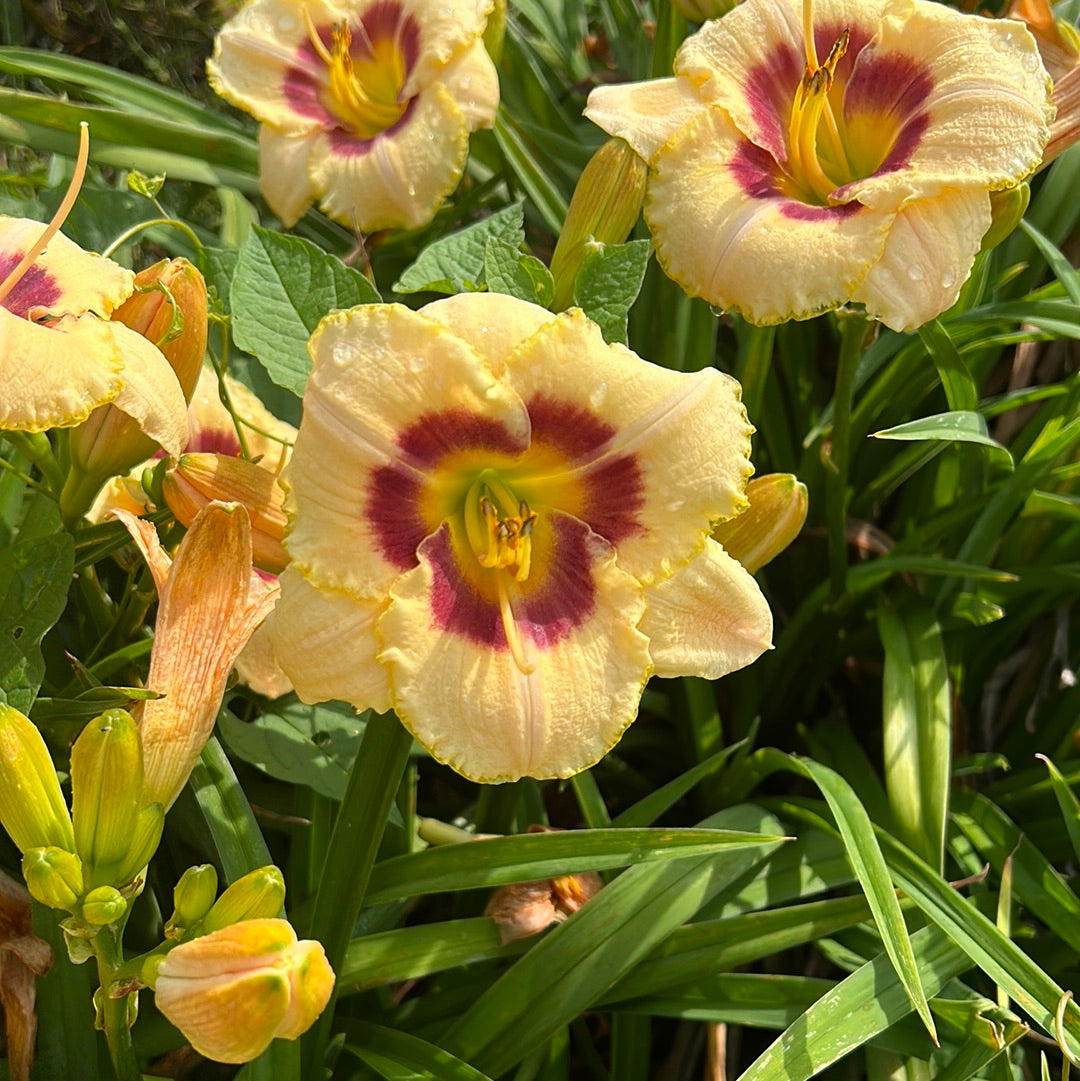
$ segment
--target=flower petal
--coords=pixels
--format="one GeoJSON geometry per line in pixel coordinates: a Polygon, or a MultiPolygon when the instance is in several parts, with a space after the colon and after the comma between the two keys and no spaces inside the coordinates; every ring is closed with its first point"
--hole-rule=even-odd
{"type": "Polygon", "coordinates": [[[842,190],[845,198],[856,198],[869,205],[892,206],[909,194],[936,195],[944,188],[978,188],[996,190],[1015,185],[1039,166],[1054,112],[1049,100],[1050,80],[1040,60],[1035,40],[1020,23],[961,14],[943,5],[915,0],[910,16],[894,14],[884,19],[878,40],[862,52],[845,99],[845,114],[857,104],[851,100],[860,83],[857,76],[862,65],[881,65],[881,57],[910,56],[926,68],[932,86],[924,102],[930,121],[913,147],[906,168],[853,183],[842,190]]]}
{"type": "Polygon", "coordinates": [[[853,299],[866,305],[868,313],[892,329],[900,331],[914,330],[952,305],[969,275],[983,235],[991,223],[990,197],[985,190],[947,191],[935,199],[918,200],[903,208],[897,216],[890,231],[883,255],[853,295],[853,299]]]}
{"type": "Polygon", "coordinates": [[[168,455],[176,456],[182,452],[188,440],[187,401],[173,369],[157,347],[140,334],[119,323],[110,323],[112,332],[123,357],[123,387],[113,402],[116,407],[136,421],[143,432],[161,446],[168,455]]]}
{"type": "Polygon", "coordinates": [[[534,448],[550,448],[568,460],[566,474],[585,485],[583,504],[572,511],[618,549],[619,566],[643,582],[667,576],[700,548],[713,520],[730,517],[745,505],[744,488],[752,470],[749,460],[751,427],[742,408],[738,383],[714,369],[682,374],[646,362],[624,347],[605,343],[597,326],[575,308],[546,324],[507,360],[507,378],[529,408],[534,448]]]}
{"type": "Polygon", "coordinates": [[[320,120],[298,106],[288,75],[293,69],[302,68],[311,79],[326,84],[327,68],[309,46],[309,33],[305,12],[314,26],[329,26],[343,17],[337,7],[319,0],[257,0],[244,6],[222,27],[215,40],[214,55],[207,63],[208,80],[216,93],[262,122],[273,126],[285,133],[311,132],[320,126],[320,120]]]}
{"type": "Polygon", "coordinates": [[[411,17],[419,27],[420,54],[403,91],[404,97],[411,97],[439,77],[440,72],[483,34],[487,19],[494,6],[493,0],[446,0],[440,3],[432,3],[428,0],[400,0],[403,17],[411,17]]]}
{"type": "Polygon", "coordinates": [[[557,316],[535,304],[502,293],[489,292],[485,293],[460,293],[426,305],[423,314],[446,328],[451,333],[469,344],[500,379],[505,372],[506,360],[524,341],[557,316]]]}
{"type": "Polygon", "coordinates": [[[295,224],[311,205],[318,192],[310,178],[310,159],[315,137],[313,133],[294,134],[284,133],[268,125],[262,125],[259,130],[259,168],[260,190],[267,202],[287,228],[295,224]]]}
{"type": "Polygon", "coordinates": [[[49,326],[39,325],[0,307],[0,385],[4,386],[0,400],[0,429],[37,432],[57,427],[69,427],[84,421],[94,409],[115,399],[123,387],[123,362],[112,325],[92,315],[66,316],[49,326]]]}
{"type": "Polygon", "coordinates": [[[875,211],[854,203],[836,207],[812,207],[781,196],[775,184],[775,162],[769,154],[742,138],[722,109],[712,108],[684,127],[657,157],[644,212],[656,243],[657,256],[666,273],[690,293],[725,309],[737,311],[757,325],[810,317],[846,302],[881,254],[894,212],[875,211]]]}
{"type": "Polygon", "coordinates": [[[302,701],[310,703],[336,699],[350,702],[357,708],[385,712],[391,705],[389,674],[375,659],[378,646],[373,625],[385,606],[384,601],[361,601],[347,594],[313,586],[295,567],[290,566],[280,575],[281,597],[265,624],[278,662],[302,701]]]}
{"type": "Polygon", "coordinates": [[[667,580],[645,588],[647,607],[639,628],[648,636],[656,675],[667,677],[692,675],[715,679],[746,666],[772,646],[772,614],[754,578],[715,541],[709,540],[699,556],[667,580]]]}
{"type": "Polygon", "coordinates": [[[540,778],[567,777],[597,762],[617,741],[636,714],[642,689],[650,671],[647,641],[635,627],[644,611],[640,585],[617,566],[612,548],[573,518],[558,514],[551,519],[555,551],[541,588],[524,597],[515,587],[510,595],[515,619],[534,671],[523,675],[507,646],[497,604],[476,593],[459,568],[447,526],[422,545],[419,566],[399,579],[391,591],[391,602],[376,628],[384,647],[378,658],[390,668],[395,712],[432,755],[473,780],[495,783],[527,775],[540,778]]]}
{"type": "Polygon", "coordinates": [[[352,224],[367,232],[390,227],[415,228],[430,220],[438,206],[456,187],[463,171],[468,145],[468,131],[464,114],[445,87],[437,83],[421,91],[395,126],[372,139],[359,140],[341,131],[325,133],[314,141],[310,161],[311,182],[322,195],[319,207],[331,218],[352,224]]]}
{"type": "Polygon", "coordinates": [[[438,73],[434,81],[442,84],[462,111],[468,131],[491,127],[499,104],[499,85],[498,74],[481,38],[477,38],[457,57],[438,73]]]}
{"type": "Polygon", "coordinates": [[[590,94],[583,114],[609,134],[625,139],[636,152],[648,162],[673,135],[706,107],[689,79],[669,78],[636,83],[596,87],[590,94]]]}
{"type": "Polygon", "coordinates": [[[514,456],[528,445],[529,419],[515,392],[497,382],[480,357],[466,344],[424,316],[397,305],[371,305],[329,315],[316,330],[309,347],[315,362],[304,398],[304,424],[283,479],[290,491],[285,508],[295,519],[285,546],[295,564],[313,583],[368,598],[380,597],[399,574],[415,565],[416,547],[439,523],[424,521],[420,505],[430,469],[444,455],[460,448],[485,447],[514,456]]]}
{"type": "MultiPolygon", "coordinates": [[[[107,317],[133,290],[134,274],[110,260],[86,251],[58,232],[50,241],[44,254],[40,255],[3,301],[2,307],[19,316],[37,318],[43,313],[62,314],[81,314],[88,311],[107,317]]],[[[44,230],[44,224],[32,220],[0,216],[0,282],[19,263],[44,230]]]]}

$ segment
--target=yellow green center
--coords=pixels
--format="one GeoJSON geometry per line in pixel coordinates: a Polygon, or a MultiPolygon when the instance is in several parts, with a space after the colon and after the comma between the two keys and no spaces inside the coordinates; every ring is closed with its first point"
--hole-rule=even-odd
{"type": "MultiPolygon", "coordinates": [[[[331,46],[327,47],[308,16],[310,41],[328,69],[328,89],[324,98],[324,105],[359,138],[373,138],[393,126],[403,115],[408,103],[402,94],[407,76],[407,59],[395,38],[388,36],[367,37],[363,54],[354,56],[352,31],[348,24],[340,23],[333,26],[331,46]]],[[[357,31],[366,35],[362,23],[357,31]]]]}

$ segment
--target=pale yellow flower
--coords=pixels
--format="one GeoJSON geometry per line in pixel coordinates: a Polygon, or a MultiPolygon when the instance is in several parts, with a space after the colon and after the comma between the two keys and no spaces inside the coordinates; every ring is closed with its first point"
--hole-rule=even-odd
{"type": "Polygon", "coordinates": [[[652,674],[719,676],[750,663],[770,644],[771,614],[753,578],[709,536],[710,524],[744,509],[750,433],[737,382],[715,370],[679,374],[647,363],[622,346],[605,343],[598,328],[576,309],[558,315],[504,295],[473,292],[431,304],[417,312],[395,305],[368,305],[326,317],[309,344],[314,363],[294,454],[284,476],[292,525],[285,544],[292,561],[281,576],[282,596],[269,625],[280,663],[305,701],[337,698],[380,711],[392,709],[433,756],[476,780],[568,776],[594,763],[615,744],[634,718],[644,684],[652,674]]]}
{"type": "Polygon", "coordinates": [[[1039,166],[1053,114],[1048,79],[1031,36],[1019,23],[971,16],[927,0],[813,0],[748,0],[687,39],[676,54],[673,78],[595,89],[585,114],[610,134],[625,137],[651,166],[645,213],[663,269],[688,292],[760,325],[805,318],[853,300],[890,328],[910,331],[954,304],[991,221],[990,192],[1015,186],[1039,166]]]}
{"type": "Polygon", "coordinates": [[[274,1038],[296,1039],[312,1025],[329,1001],[335,978],[320,942],[298,939],[291,925],[284,919],[250,919],[174,947],[159,965],[153,983],[157,1009],[184,1034],[194,1049],[211,1060],[228,1063],[244,1063],[258,1057],[274,1038]]]}
{"type": "Polygon", "coordinates": [[[499,99],[497,74],[481,40],[493,0],[267,0],[253,0],[221,29],[207,70],[213,88],[232,103],[260,120],[260,184],[266,200],[287,226],[295,222],[317,197],[324,213],[366,231],[392,227],[412,228],[426,223],[458,184],[463,171],[470,131],[492,126],[499,99]]]}

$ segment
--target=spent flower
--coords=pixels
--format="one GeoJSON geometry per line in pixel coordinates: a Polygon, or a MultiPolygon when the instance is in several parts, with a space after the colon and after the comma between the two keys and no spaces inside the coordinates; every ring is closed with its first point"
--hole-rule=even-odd
{"type": "Polygon", "coordinates": [[[684,41],[674,60],[675,77],[593,90],[585,114],[608,133],[624,137],[651,166],[644,213],[663,269],[688,292],[761,325],[803,319],[852,301],[894,330],[915,329],[955,303],[991,221],[990,193],[1017,185],[1038,168],[1051,129],[1050,83],[1031,35],[1019,23],[964,14],[928,0],[747,0],[684,41]]]}
{"type": "Polygon", "coordinates": [[[605,344],[598,327],[576,309],[558,315],[499,293],[472,293],[441,300],[416,312],[397,305],[367,305],[326,317],[309,343],[314,365],[294,454],[285,474],[291,562],[281,576],[282,595],[269,625],[279,660],[303,701],[337,698],[380,712],[391,708],[433,756],[476,780],[569,776],[593,764],[616,743],[635,715],[649,675],[716,677],[750,663],[770,644],[771,614],[753,578],[709,536],[710,525],[744,509],[750,433],[737,382],[713,369],[682,374],[651,365],[622,346],[605,344]]]}

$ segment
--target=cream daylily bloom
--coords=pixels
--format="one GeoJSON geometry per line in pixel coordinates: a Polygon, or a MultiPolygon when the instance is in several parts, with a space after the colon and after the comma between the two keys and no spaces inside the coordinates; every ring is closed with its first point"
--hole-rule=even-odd
{"type": "Polygon", "coordinates": [[[239,653],[274,604],[278,589],[252,571],[250,525],[246,512],[239,505],[214,502],[203,509],[186,532],[173,561],[163,548],[153,524],[120,509],[114,511],[130,532],[151,569],[160,598],[147,687],[163,696],[141,704],[133,712],[140,725],[144,758],[143,803],[160,803],[168,810],[180,792],[214,727],[230,671],[239,653]]]}
{"type": "Polygon", "coordinates": [[[770,645],[772,616],[754,580],[709,537],[710,524],[744,509],[751,432],[735,381],[713,369],[687,374],[655,367],[621,346],[605,344],[598,328],[576,309],[558,315],[498,293],[472,293],[441,300],[416,312],[397,305],[367,305],[327,316],[309,345],[314,363],[294,454],[284,474],[291,525],[285,544],[292,561],[281,577],[282,596],[268,624],[280,664],[305,702],[336,698],[380,711],[392,708],[431,755],[477,781],[570,776],[601,759],[635,717],[643,687],[651,674],[718,676],[750,663],[770,645]]]}
{"type": "Polygon", "coordinates": [[[140,334],[107,318],[134,290],[134,274],[110,260],[87,252],[58,232],[42,243],[43,222],[0,216],[0,399],[0,429],[35,432],[81,424],[97,406],[110,403],[136,420],[145,434],[174,454],[186,440],[186,404],[176,376],[160,350],[140,334]],[[20,274],[19,267],[35,245],[45,248],[20,274]]]}
{"type": "Polygon", "coordinates": [[[317,197],[326,214],[365,231],[394,227],[415,228],[428,222],[462,177],[470,131],[492,126],[499,99],[497,72],[481,41],[493,0],[446,0],[437,5],[423,0],[252,0],[220,30],[207,73],[216,92],[260,121],[260,184],[266,200],[287,226],[295,223],[317,197]]]}
{"type": "Polygon", "coordinates": [[[162,960],[153,979],[155,1002],[162,1014],[183,1033],[197,1052],[213,1060],[228,1063],[248,1062],[260,1055],[274,1038],[296,1039],[312,1025],[329,1001],[336,979],[319,941],[298,939],[291,925],[284,919],[249,919],[176,946],[162,960]]]}
{"type": "Polygon", "coordinates": [[[954,304],[991,220],[989,192],[1015,186],[1038,167],[1050,132],[1049,81],[1031,36],[1019,23],[969,16],[927,0],[815,0],[756,0],[748,0],[686,40],[676,56],[674,78],[595,89],[585,114],[610,134],[625,137],[651,166],[645,213],[662,267],[684,290],[760,325],[805,318],[852,301],[864,304],[870,315],[898,331],[916,328],[954,304]]]}

